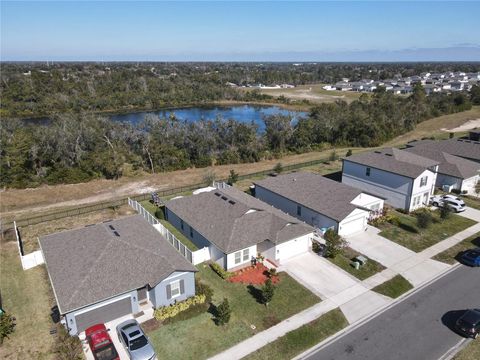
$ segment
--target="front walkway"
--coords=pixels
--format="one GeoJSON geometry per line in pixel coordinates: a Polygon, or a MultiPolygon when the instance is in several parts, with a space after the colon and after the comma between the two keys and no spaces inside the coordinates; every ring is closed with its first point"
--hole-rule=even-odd
{"type": "MultiPolygon", "coordinates": [[[[344,272],[326,260],[316,257],[324,262],[312,262],[312,254],[299,256],[291,259],[287,264],[298,263],[302,270],[287,270],[295,279],[300,280],[298,276],[303,273],[308,276],[300,282],[319,295],[325,300],[236,345],[211,358],[215,360],[227,360],[240,359],[257,350],[291,331],[316,319],[327,312],[339,306],[342,310],[350,323],[354,323],[375,313],[393,300],[368,290],[389,280],[399,273],[408,279],[417,288],[450,269],[452,266],[431,260],[431,257],[455,245],[464,239],[480,231],[480,223],[479,223],[418,253],[398,249],[400,253],[394,255],[396,262],[386,259],[382,260],[390,265],[386,269],[361,282],[357,280],[347,279],[344,272]],[[327,262],[326,269],[322,269],[320,273],[313,274],[314,270],[320,263],[324,264],[327,262]],[[321,277],[324,281],[332,283],[339,280],[339,284],[323,284],[315,277],[321,277]],[[352,321],[348,318],[355,310],[358,320],[352,321]],[[367,311],[365,305],[370,303],[374,304],[367,311]],[[309,262],[314,267],[309,271],[309,262]],[[330,266],[334,266],[337,270],[333,270],[330,266]],[[379,295],[373,297],[369,294],[379,295]]],[[[469,208],[461,215],[480,222],[480,211],[469,208]]],[[[379,254],[375,255],[375,250],[372,244],[368,244],[365,249],[371,248],[371,258],[381,262],[379,254]]]]}

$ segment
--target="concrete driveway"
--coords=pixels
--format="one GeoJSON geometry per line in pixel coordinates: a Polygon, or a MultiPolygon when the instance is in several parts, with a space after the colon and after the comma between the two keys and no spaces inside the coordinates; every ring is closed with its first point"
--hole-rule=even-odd
{"type": "Polygon", "coordinates": [[[392,300],[386,297],[372,291],[360,281],[327,260],[311,252],[308,252],[285,261],[279,269],[288,273],[300,283],[316,294],[323,300],[329,300],[339,306],[349,322],[354,323],[392,300]]]}
{"type": "Polygon", "coordinates": [[[466,207],[466,210],[463,212],[457,214],[459,215],[468,218],[475,221],[480,222],[480,210],[475,209],[470,207],[466,207]]]}

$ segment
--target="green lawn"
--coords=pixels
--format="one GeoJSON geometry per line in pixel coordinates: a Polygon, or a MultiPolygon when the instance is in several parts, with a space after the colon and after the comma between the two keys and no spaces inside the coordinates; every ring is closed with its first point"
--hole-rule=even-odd
{"type": "Polygon", "coordinates": [[[371,289],[376,292],[392,298],[396,298],[413,288],[413,285],[401,275],[397,275],[391,279],[371,289]]]}
{"type": "Polygon", "coordinates": [[[465,349],[464,349],[453,358],[455,360],[476,360],[480,359],[480,342],[478,339],[470,342],[465,349]]]}
{"type": "MultiPolygon", "coordinates": [[[[189,239],[178,230],[170,223],[166,220],[162,219],[158,219],[161,223],[164,226],[181,242],[189,249],[192,251],[194,251],[198,250],[198,247],[189,239]]],[[[158,209],[154,204],[147,200],[140,202],[140,204],[149,212],[153,215],[155,216],[155,213],[158,209]]]]}
{"type": "Polygon", "coordinates": [[[433,211],[432,214],[434,221],[427,229],[422,229],[418,228],[415,215],[411,214],[409,215],[400,213],[392,210],[391,214],[396,216],[399,220],[399,224],[383,223],[378,226],[381,230],[380,235],[395,242],[416,252],[419,252],[467,228],[475,224],[477,222],[455,214],[451,214],[449,218],[445,220],[440,219],[439,211],[433,211]]]}
{"type": "Polygon", "coordinates": [[[20,261],[16,243],[2,243],[0,280],[1,288],[2,308],[16,318],[16,331],[7,338],[0,347],[0,358],[7,359],[53,359],[52,348],[55,338],[49,332],[54,325],[49,316],[51,307],[55,304],[52,292],[50,288],[45,266],[38,266],[23,272],[20,261]]]}
{"type": "Polygon", "coordinates": [[[344,249],[344,253],[339,255],[334,258],[326,258],[331,262],[359,279],[364,280],[377,273],[385,269],[381,264],[371,259],[368,259],[367,263],[363,266],[358,269],[358,270],[351,266],[352,259],[361,254],[352,249],[348,247],[344,249]]]}
{"type": "Polygon", "coordinates": [[[480,247],[480,231],[459,243],[441,253],[440,253],[433,257],[434,261],[435,260],[441,261],[449,264],[453,264],[456,262],[455,258],[459,253],[471,248],[480,247]]]}
{"type": "Polygon", "coordinates": [[[276,287],[275,295],[268,307],[261,304],[250,294],[246,285],[229,283],[223,280],[207,266],[199,265],[199,272],[197,276],[204,282],[210,285],[215,290],[213,301],[217,305],[224,297],[228,298],[232,311],[230,323],[222,327],[215,325],[211,313],[204,313],[193,318],[161,326],[157,329],[148,333],[156,350],[157,354],[162,354],[162,359],[205,359],[236,344],[241,341],[319,302],[319,298],[299,284],[285,273],[280,273],[280,282],[276,287]]]}
{"type": "Polygon", "coordinates": [[[461,196],[461,198],[465,203],[467,207],[471,207],[475,209],[480,210],[480,199],[474,197],[468,196],[461,196]]]}
{"type": "Polygon", "coordinates": [[[323,315],[317,319],[290,332],[271,343],[270,343],[259,350],[244,358],[244,360],[265,360],[290,359],[312,347],[323,340],[339,331],[347,326],[348,322],[339,308],[337,308],[323,315]]]}

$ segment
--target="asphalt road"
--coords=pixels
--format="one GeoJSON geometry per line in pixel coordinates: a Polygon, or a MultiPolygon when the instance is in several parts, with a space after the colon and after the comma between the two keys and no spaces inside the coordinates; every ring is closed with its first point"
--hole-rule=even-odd
{"type": "Polygon", "coordinates": [[[307,359],[330,360],[359,360],[363,359],[374,360],[437,360],[463,338],[449,328],[463,312],[467,308],[480,308],[480,269],[461,266],[385,312],[327,346],[308,356],[307,359]]]}

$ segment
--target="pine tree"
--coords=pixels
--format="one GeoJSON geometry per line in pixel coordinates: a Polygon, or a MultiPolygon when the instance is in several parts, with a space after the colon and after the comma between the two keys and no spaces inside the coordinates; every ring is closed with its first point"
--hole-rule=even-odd
{"type": "Polygon", "coordinates": [[[268,303],[271,302],[272,299],[274,295],[275,289],[275,287],[271,279],[267,279],[266,283],[265,284],[262,289],[262,293],[263,301],[266,306],[268,306],[268,303]]]}
{"type": "Polygon", "coordinates": [[[216,319],[218,325],[224,325],[228,323],[230,319],[231,315],[231,311],[228,300],[227,298],[224,298],[223,302],[218,305],[216,311],[217,309],[217,315],[216,319]]]}

